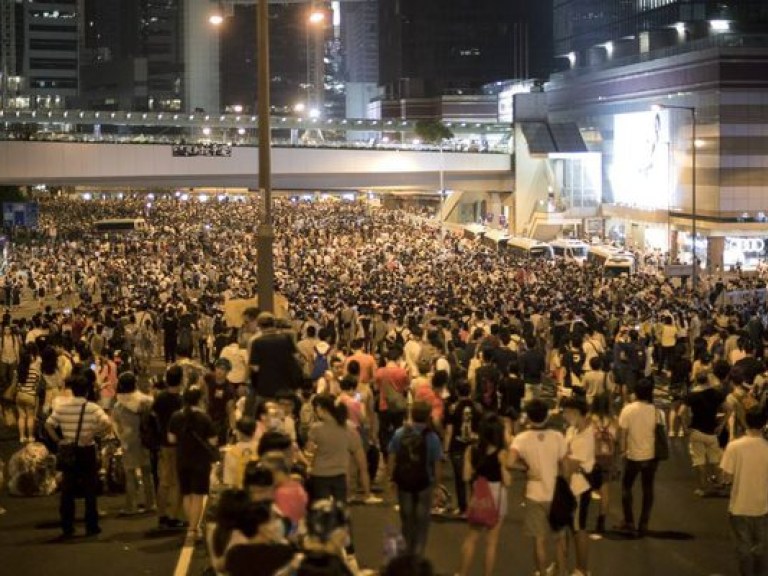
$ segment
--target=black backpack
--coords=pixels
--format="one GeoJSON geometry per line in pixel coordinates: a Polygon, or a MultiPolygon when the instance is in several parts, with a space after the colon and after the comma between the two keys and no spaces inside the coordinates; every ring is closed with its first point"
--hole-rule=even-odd
{"type": "Polygon", "coordinates": [[[393,477],[396,484],[401,491],[413,493],[421,492],[430,486],[430,478],[428,466],[428,454],[427,437],[429,429],[419,432],[413,428],[406,427],[400,441],[400,445],[395,457],[395,467],[393,477]]]}

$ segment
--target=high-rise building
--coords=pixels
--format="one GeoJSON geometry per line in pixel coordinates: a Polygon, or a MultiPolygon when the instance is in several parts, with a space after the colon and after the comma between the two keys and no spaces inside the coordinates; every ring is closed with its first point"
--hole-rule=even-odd
{"type": "Polygon", "coordinates": [[[551,57],[550,24],[545,3],[526,0],[420,0],[416,3],[396,0],[380,0],[380,80],[388,98],[424,97],[479,90],[482,85],[495,81],[548,74],[551,57]]]}
{"type": "Polygon", "coordinates": [[[361,118],[366,116],[369,102],[378,95],[379,69],[379,7],[377,2],[358,2],[341,4],[341,39],[344,57],[344,76],[346,92],[346,112],[348,117],[361,118]]]}
{"type": "MultiPolygon", "coordinates": [[[[270,18],[270,50],[271,102],[273,107],[289,107],[306,99],[306,85],[310,82],[307,55],[311,45],[309,39],[310,30],[308,26],[309,4],[277,4],[269,6],[270,18]]],[[[235,5],[232,17],[228,18],[220,29],[221,51],[221,107],[243,106],[255,110],[257,95],[257,13],[255,5],[235,5]]]]}
{"type": "Polygon", "coordinates": [[[15,96],[18,80],[12,81],[11,78],[18,78],[18,72],[16,36],[17,21],[15,8],[16,4],[15,0],[0,0],[0,108],[10,107],[10,99],[15,96]]]}
{"type": "Polygon", "coordinates": [[[79,52],[78,48],[79,28],[78,0],[32,1],[16,4],[17,16],[22,18],[21,34],[16,36],[17,58],[22,57],[18,71],[23,78],[24,86],[21,90],[29,99],[29,105],[35,107],[60,107],[76,99],[79,89],[79,52]]]}
{"type": "Polygon", "coordinates": [[[601,153],[603,205],[598,214],[605,234],[636,248],[669,251],[672,258],[691,263],[693,254],[714,272],[738,264],[749,270],[765,257],[768,240],[764,224],[768,200],[768,100],[764,78],[768,70],[768,7],[764,0],[554,0],[554,45],[562,70],[552,75],[545,89],[551,122],[576,122],[591,150],[601,153]]]}
{"type": "MultiPolygon", "coordinates": [[[[199,66],[190,68],[185,76],[185,48],[182,17],[183,11],[182,0],[84,0],[83,13],[81,88],[80,100],[83,107],[94,109],[155,110],[179,111],[200,105],[188,97],[193,85],[199,86],[201,73],[199,66]]],[[[213,37],[214,33],[207,28],[208,12],[202,16],[202,27],[213,37]]],[[[210,90],[205,84],[199,95],[204,98],[210,90]]],[[[218,103],[214,102],[214,109],[218,112],[218,103]]],[[[207,75],[215,81],[215,74],[207,75]]]]}

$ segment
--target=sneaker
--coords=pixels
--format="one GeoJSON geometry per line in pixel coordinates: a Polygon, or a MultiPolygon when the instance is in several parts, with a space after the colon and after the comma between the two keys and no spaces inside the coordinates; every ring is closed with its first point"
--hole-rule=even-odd
{"type": "Polygon", "coordinates": [[[381,504],[385,501],[383,499],[379,497],[372,494],[370,494],[363,500],[362,500],[364,504],[369,505],[374,505],[381,504]]]}
{"type": "Polygon", "coordinates": [[[704,490],[700,488],[698,488],[694,490],[694,495],[698,497],[703,497],[707,495],[707,492],[704,490]]]}
{"type": "Polygon", "coordinates": [[[167,519],[166,526],[168,529],[179,530],[188,528],[188,522],[182,520],[174,519],[167,519]]]}

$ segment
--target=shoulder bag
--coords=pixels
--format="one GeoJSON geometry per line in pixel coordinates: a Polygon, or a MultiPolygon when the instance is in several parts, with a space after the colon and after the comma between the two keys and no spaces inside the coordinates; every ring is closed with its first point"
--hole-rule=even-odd
{"type": "Polygon", "coordinates": [[[80,412],[76,434],[74,441],[63,441],[59,444],[56,462],[58,470],[66,473],[74,470],[77,465],[77,450],[83,422],[85,410],[88,402],[87,401],[82,404],[80,412]]]}

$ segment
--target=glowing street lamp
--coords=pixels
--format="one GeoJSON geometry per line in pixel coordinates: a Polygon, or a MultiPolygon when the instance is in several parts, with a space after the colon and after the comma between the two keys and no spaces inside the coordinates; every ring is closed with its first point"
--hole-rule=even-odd
{"type": "Polygon", "coordinates": [[[309,17],[309,23],[313,24],[317,24],[322,23],[325,19],[325,13],[321,11],[313,11],[309,17]]]}
{"type": "Polygon", "coordinates": [[[209,18],[209,23],[214,26],[221,26],[224,22],[224,16],[218,13],[213,13],[209,18]]]}

